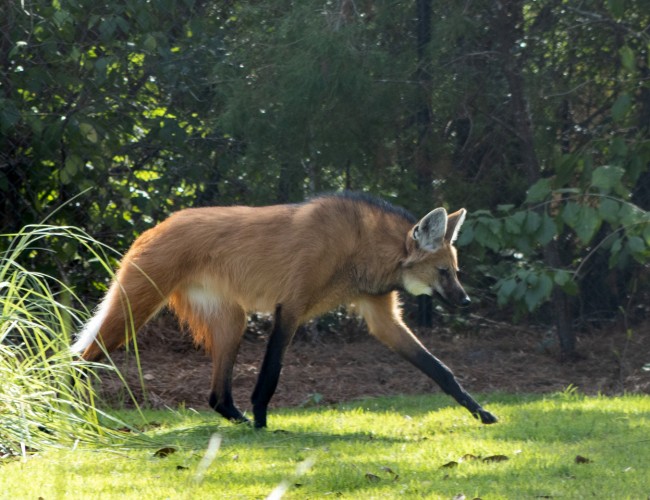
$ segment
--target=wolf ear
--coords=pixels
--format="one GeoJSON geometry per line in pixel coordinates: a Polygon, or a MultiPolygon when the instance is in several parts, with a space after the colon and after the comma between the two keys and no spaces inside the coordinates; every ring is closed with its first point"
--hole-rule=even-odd
{"type": "Polygon", "coordinates": [[[463,208],[449,215],[447,219],[447,228],[445,238],[449,243],[453,243],[457,239],[459,231],[463,223],[464,223],[467,211],[463,208]]]}
{"type": "Polygon", "coordinates": [[[441,207],[435,209],[421,219],[412,229],[412,237],[418,244],[420,248],[430,251],[436,251],[443,245],[443,241],[448,229],[447,213],[445,209],[441,207]]]}

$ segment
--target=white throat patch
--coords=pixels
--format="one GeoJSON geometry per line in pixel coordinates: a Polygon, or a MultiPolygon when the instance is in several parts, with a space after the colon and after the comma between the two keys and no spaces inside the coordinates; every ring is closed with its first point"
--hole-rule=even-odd
{"type": "Polygon", "coordinates": [[[423,282],[417,279],[413,278],[409,276],[405,276],[403,280],[403,284],[406,291],[411,294],[415,296],[422,295],[433,295],[433,290],[430,286],[423,282]]]}

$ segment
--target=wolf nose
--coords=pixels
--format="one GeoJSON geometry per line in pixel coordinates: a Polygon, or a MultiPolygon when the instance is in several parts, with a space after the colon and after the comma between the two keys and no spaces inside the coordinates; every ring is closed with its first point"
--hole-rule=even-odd
{"type": "Polygon", "coordinates": [[[471,299],[468,297],[470,296],[465,295],[460,301],[460,305],[464,307],[469,306],[471,303],[471,299]]]}

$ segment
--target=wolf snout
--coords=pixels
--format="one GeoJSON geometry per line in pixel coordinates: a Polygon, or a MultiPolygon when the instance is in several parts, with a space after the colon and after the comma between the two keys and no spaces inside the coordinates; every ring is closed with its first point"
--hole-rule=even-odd
{"type": "Polygon", "coordinates": [[[470,305],[471,304],[471,300],[469,296],[466,295],[460,299],[459,302],[459,306],[464,307],[466,307],[470,305]]]}

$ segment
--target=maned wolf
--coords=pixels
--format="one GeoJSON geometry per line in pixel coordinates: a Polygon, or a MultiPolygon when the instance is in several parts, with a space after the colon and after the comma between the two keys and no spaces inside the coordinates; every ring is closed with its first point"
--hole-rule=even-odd
{"type": "Polygon", "coordinates": [[[436,208],[418,222],[408,212],[375,198],[359,194],[347,193],[318,197],[304,203],[253,208],[240,206],[183,209],[138,237],[124,257],[110,289],[72,348],[87,360],[96,360],[121,345],[166,304],[188,325],[196,342],[204,345],[213,360],[210,406],[231,421],[248,421],[233,402],[231,388],[233,368],[249,311],[275,311],[275,320],[252,399],[255,427],[266,427],[267,408],[278,383],[285,352],[300,324],[337,306],[353,304],[375,337],[412,363],[485,424],[495,423],[498,418],[483,408],[463,389],[450,370],[427,350],[402,321],[398,293],[402,289],[414,295],[437,293],[448,301],[463,306],[471,302],[457,278],[457,256],[453,244],[467,212],[463,209],[448,215],[444,208],[436,208]]]}

